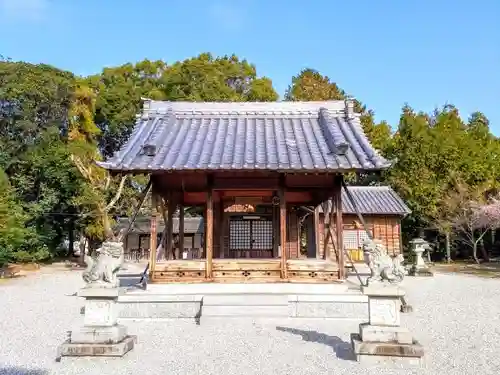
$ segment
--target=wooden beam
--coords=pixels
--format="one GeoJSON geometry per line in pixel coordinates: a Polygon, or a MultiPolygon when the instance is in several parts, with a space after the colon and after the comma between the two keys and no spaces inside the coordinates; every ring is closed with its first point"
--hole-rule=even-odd
{"type": "Polygon", "coordinates": [[[316,206],[314,210],[314,215],[313,222],[314,228],[315,248],[316,259],[321,259],[320,246],[320,234],[319,221],[320,219],[319,206],[316,206]]]}
{"type": "Polygon", "coordinates": [[[181,256],[181,258],[184,251],[184,215],[184,205],[181,203],[179,206],[179,247],[181,256]]]}
{"type": "Polygon", "coordinates": [[[213,247],[213,221],[214,217],[213,212],[213,190],[211,182],[207,193],[206,212],[206,231],[205,235],[206,257],[206,279],[212,279],[213,247]]]}
{"type": "Polygon", "coordinates": [[[249,177],[243,178],[239,178],[215,178],[213,188],[216,190],[239,189],[267,189],[271,190],[276,188],[278,184],[278,178],[271,178],[267,177],[263,178],[255,177],[249,177]]]}
{"type": "Polygon", "coordinates": [[[287,266],[286,262],[287,258],[286,249],[286,217],[287,213],[286,206],[285,187],[284,180],[284,176],[283,175],[280,182],[279,193],[279,204],[280,210],[279,208],[280,224],[280,236],[281,258],[281,278],[286,280],[287,276],[287,266]]]}

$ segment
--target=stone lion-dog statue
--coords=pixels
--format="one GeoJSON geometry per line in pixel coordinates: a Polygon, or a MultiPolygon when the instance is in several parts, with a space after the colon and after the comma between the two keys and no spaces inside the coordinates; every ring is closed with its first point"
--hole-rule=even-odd
{"type": "Polygon", "coordinates": [[[114,288],[119,287],[119,281],[117,274],[124,262],[124,253],[123,244],[120,242],[105,241],[97,251],[97,255],[96,259],[86,254],[84,259],[87,266],[86,270],[83,272],[82,277],[87,284],[87,288],[93,287],[108,288],[114,288]]]}
{"type": "Polygon", "coordinates": [[[391,284],[398,284],[403,281],[405,274],[405,269],[403,266],[404,258],[402,254],[399,254],[392,258],[388,253],[386,248],[379,240],[365,240],[363,244],[363,250],[365,261],[369,268],[371,274],[367,281],[368,284],[387,282],[391,284]]]}

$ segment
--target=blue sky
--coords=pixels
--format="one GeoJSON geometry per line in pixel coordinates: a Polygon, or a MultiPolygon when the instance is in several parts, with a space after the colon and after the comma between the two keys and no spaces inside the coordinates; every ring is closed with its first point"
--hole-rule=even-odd
{"type": "Polygon", "coordinates": [[[259,74],[271,77],[278,91],[283,94],[293,75],[306,67],[315,68],[335,81],[348,92],[375,110],[378,120],[386,119],[393,125],[397,124],[402,106],[406,102],[416,109],[427,111],[446,103],[456,104],[465,118],[473,111],[480,110],[488,116],[495,134],[500,135],[500,0],[360,0],[356,1],[320,0],[183,0],[0,0],[0,54],[19,60],[48,63],[83,75],[99,72],[104,66],[112,66],[148,58],[172,62],[207,51],[217,54],[236,54],[256,64],[259,74]]]}

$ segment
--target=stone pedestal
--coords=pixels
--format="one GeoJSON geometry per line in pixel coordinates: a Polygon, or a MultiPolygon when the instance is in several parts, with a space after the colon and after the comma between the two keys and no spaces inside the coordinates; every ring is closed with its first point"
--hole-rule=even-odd
{"type": "Polygon", "coordinates": [[[63,356],[106,356],[121,357],[133,348],[136,338],[127,334],[127,327],[117,324],[118,312],[117,300],[121,292],[118,288],[84,288],[77,295],[85,298],[84,319],[84,325],[70,332],[70,338],[60,346],[58,352],[58,361],[63,356]]]}
{"type": "Polygon", "coordinates": [[[409,272],[410,275],[415,276],[434,276],[431,270],[424,260],[422,255],[425,251],[429,249],[430,246],[428,242],[421,238],[416,238],[409,242],[412,246],[412,250],[415,254],[415,259],[414,263],[409,272]]]}
{"type": "Polygon", "coordinates": [[[400,319],[401,299],[405,294],[404,290],[400,287],[382,283],[379,285],[372,285],[362,288],[363,293],[368,296],[369,310],[369,322],[361,324],[359,334],[355,334],[351,335],[351,340],[356,357],[359,362],[378,363],[404,363],[418,366],[422,365],[422,359],[424,354],[423,347],[415,340],[407,329],[400,326],[400,319]]]}

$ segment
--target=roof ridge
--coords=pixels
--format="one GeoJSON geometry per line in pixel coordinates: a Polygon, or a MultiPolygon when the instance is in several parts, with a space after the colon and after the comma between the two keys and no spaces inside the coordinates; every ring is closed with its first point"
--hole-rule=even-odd
{"type": "Polygon", "coordinates": [[[159,110],[162,113],[170,109],[174,112],[216,112],[221,111],[226,112],[239,112],[243,111],[258,112],[266,111],[279,112],[319,112],[320,108],[324,108],[335,113],[341,113],[350,112],[352,105],[351,101],[338,100],[320,101],[287,101],[265,102],[199,102],[177,101],[161,101],[142,98],[143,102],[143,113],[154,113],[159,110]]]}

